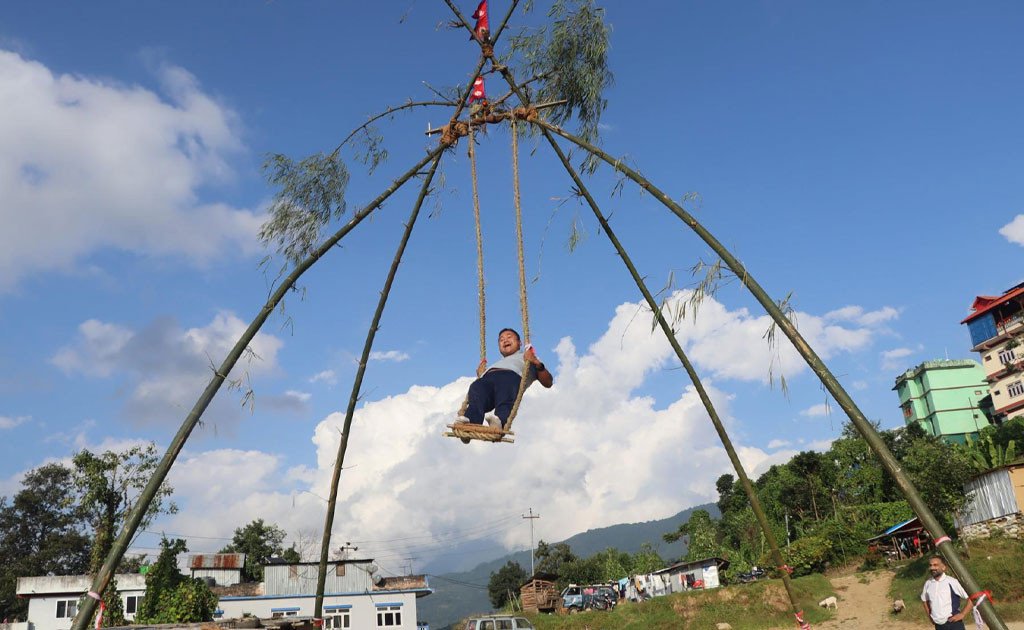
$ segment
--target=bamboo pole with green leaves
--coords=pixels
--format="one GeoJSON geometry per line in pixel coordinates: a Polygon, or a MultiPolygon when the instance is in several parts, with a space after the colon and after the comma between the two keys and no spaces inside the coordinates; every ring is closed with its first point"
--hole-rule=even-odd
{"type": "MultiPolygon", "coordinates": [[[[229,352],[188,414],[126,519],[103,565],[93,579],[90,590],[99,594],[105,590],[137,530],[150,504],[194,429],[226,379],[266,321],[302,275],[403,185],[431,161],[439,157],[447,147],[439,145],[397,179],[375,199],[353,215],[350,220],[296,265],[271,295],[247,328],[229,352]]],[[[95,612],[97,600],[85,596],[74,619],[72,630],[85,630],[95,612]]]]}
{"type": "Polygon", "coordinates": [[[438,154],[429,171],[425,174],[423,184],[409,217],[381,292],[375,312],[367,333],[347,407],[333,472],[323,533],[315,598],[314,619],[323,619],[323,602],[325,589],[327,565],[341,472],[346,454],[356,405],[358,401],[363,379],[377,331],[399,267],[424,201],[429,193],[432,182],[443,154],[438,154]]]}
{"type": "Polygon", "coordinates": [[[579,193],[583,196],[650,308],[658,324],[693,384],[704,407],[737,475],[771,551],[772,559],[779,571],[794,614],[799,614],[800,609],[790,576],[773,531],[769,523],[760,500],[742,464],[726,429],[696,370],[688,358],[660,308],[634,264],[585,184],[560,147],[547,130],[543,130],[544,135],[574,183],[579,193]]]}
{"type": "MultiPolygon", "coordinates": [[[[779,306],[756,281],[738,259],[682,206],[633,169],[591,143],[555,125],[535,118],[533,124],[568,140],[603,161],[630,179],[668,208],[704,241],[721,259],[761,305],[819,379],[824,387],[840,406],[863,437],[897,485],[915,513],[936,542],[937,547],[969,592],[976,593],[982,590],[962,559],[938,520],[927,505],[873,426],[822,360],[804,338],[779,306]]],[[[995,630],[1007,630],[1005,625],[989,601],[985,599],[978,608],[988,625],[995,630]]]]}

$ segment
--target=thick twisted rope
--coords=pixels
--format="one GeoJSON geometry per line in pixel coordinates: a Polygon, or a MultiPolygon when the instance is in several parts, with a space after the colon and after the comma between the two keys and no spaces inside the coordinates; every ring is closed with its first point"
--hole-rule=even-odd
{"type": "MultiPolygon", "coordinates": [[[[518,263],[519,277],[520,300],[523,334],[523,338],[528,345],[530,336],[523,234],[521,200],[519,180],[518,131],[514,118],[511,123],[513,182],[513,197],[515,209],[518,263]]],[[[530,382],[531,370],[531,365],[525,358],[518,392],[509,416],[504,425],[504,430],[509,431],[516,416],[524,396],[525,391],[530,382]]]]}
{"type": "Polygon", "coordinates": [[[486,323],[485,288],[482,231],[481,222],[474,134],[471,125],[468,132],[468,150],[471,168],[472,190],[477,252],[478,289],[479,322],[480,344],[480,355],[481,361],[486,359],[486,323]]]}

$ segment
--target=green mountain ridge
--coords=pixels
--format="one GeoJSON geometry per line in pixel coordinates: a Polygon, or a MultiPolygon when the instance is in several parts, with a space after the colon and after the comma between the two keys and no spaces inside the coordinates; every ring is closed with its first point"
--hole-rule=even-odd
{"type": "MultiPolygon", "coordinates": [[[[517,562],[529,573],[530,567],[530,550],[523,550],[481,563],[469,571],[429,575],[429,583],[434,592],[417,603],[419,620],[429,622],[432,630],[446,630],[458,621],[472,614],[485,613],[491,610],[487,589],[490,576],[511,560],[517,562]]],[[[676,530],[678,525],[688,520],[693,511],[700,509],[708,510],[715,519],[720,515],[716,504],[705,504],[686,509],[668,518],[637,523],[620,524],[589,530],[562,541],[546,541],[550,544],[561,542],[568,544],[577,556],[587,557],[611,547],[627,553],[636,553],[645,542],[651,544],[666,562],[686,555],[685,542],[667,543],[662,540],[662,534],[676,530]]]]}

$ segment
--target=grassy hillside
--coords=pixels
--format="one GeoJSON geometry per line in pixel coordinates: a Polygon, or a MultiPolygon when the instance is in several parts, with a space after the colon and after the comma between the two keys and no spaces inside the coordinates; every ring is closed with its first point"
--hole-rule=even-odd
{"type": "MultiPolygon", "coordinates": [[[[531,615],[531,619],[540,630],[603,630],[622,629],[645,630],[674,630],[714,628],[717,622],[728,622],[736,630],[750,630],[782,627],[794,624],[787,597],[781,580],[769,580],[750,584],[738,585],[711,590],[669,595],[638,603],[624,603],[611,612],[592,611],[575,615],[531,615]]],[[[805,613],[805,619],[813,624],[829,618],[829,613],[818,607],[817,602],[834,593],[827,579],[821,575],[812,575],[793,580],[805,613]]]]}
{"type": "MultiPolygon", "coordinates": [[[[969,569],[983,589],[992,591],[1001,617],[1005,620],[1024,620],[1024,548],[1024,543],[1004,538],[996,538],[991,540],[971,542],[968,549],[969,556],[966,560],[969,569]]],[[[908,606],[920,607],[920,596],[924,582],[928,575],[928,555],[907,564],[898,570],[894,579],[891,591],[893,598],[903,598],[908,606]]],[[[909,619],[909,614],[903,617],[909,619]]]]}

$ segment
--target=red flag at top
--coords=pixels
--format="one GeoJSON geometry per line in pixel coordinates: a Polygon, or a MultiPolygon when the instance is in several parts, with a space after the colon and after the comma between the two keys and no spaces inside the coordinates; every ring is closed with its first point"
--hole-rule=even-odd
{"type": "Polygon", "coordinates": [[[486,101],[485,89],[484,84],[484,80],[482,76],[478,76],[474,83],[469,99],[470,104],[477,100],[486,101]]]}
{"type": "Polygon", "coordinates": [[[482,0],[475,11],[472,16],[476,21],[474,32],[477,38],[482,41],[486,39],[489,32],[489,21],[487,4],[487,0],[482,0]]]}

